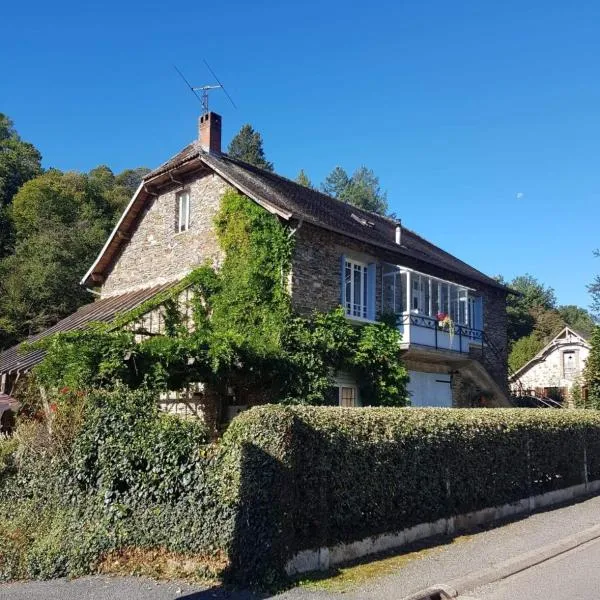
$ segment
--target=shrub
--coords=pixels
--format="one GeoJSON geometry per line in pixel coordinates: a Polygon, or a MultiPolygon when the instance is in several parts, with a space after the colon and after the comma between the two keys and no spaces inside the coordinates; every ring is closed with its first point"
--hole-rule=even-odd
{"type": "Polygon", "coordinates": [[[233,444],[238,457],[239,471],[237,525],[232,540],[230,559],[236,577],[244,581],[269,580],[282,575],[286,561],[297,551],[350,542],[374,535],[396,531],[421,523],[506,503],[551,490],[582,483],[584,446],[587,450],[589,479],[600,478],[600,417],[588,411],[533,411],[518,409],[459,410],[375,408],[359,409],[267,406],[256,408],[238,417],[224,436],[224,444],[233,444]]]}
{"type": "Polygon", "coordinates": [[[596,326],[590,339],[591,349],[587,359],[584,374],[585,383],[588,389],[588,406],[596,409],[600,409],[600,326],[596,326]]]}
{"type": "Polygon", "coordinates": [[[218,445],[206,445],[206,432],[198,422],[184,421],[157,412],[151,392],[119,388],[111,392],[95,392],[81,399],[81,423],[56,445],[57,428],[38,421],[20,424],[13,442],[0,441],[0,452],[8,466],[0,477],[0,580],[80,575],[97,572],[109,557],[166,553],[203,564],[229,564],[225,575],[244,584],[269,584],[284,577],[286,562],[298,551],[352,541],[582,483],[584,477],[583,458],[586,454],[588,479],[600,479],[600,415],[596,411],[497,409],[454,410],[378,408],[355,409],[273,405],[253,408],[235,419],[218,445]]]}
{"type": "Polygon", "coordinates": [[[0,472],[0,580],[19,578],[43,578],[95,572],[106,553],[130,547],[159,548],[209,557],[225,546],[221,539],[227,530],[219,520],[214,479],[215,450],[206,444],[207,432],[199,421],[186,421],[158,412],[154,395],[146,390],[129,391],[125,387],[110,391],[96,391],[84,397],[65,392],[45,417],[20,423],[13,441],[0,443],[0,453],[7,465],[5,477],[0,472]]]}

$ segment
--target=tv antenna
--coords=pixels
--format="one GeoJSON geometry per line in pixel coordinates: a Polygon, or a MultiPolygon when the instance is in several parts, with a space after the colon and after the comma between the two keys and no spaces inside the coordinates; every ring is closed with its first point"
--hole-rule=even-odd
{"type": "Polygon", "coordinates": [[[217,89],[222,89],[225,94],[234,108],[238,109],[232,98],[218,78],[215,73],[204,58],[204,63],[214,78],[217,82],[217,85],[192,86],[188,81],[180,70],[173,64],[174,68],[186,84],[191,91],[202,105],[203,114],[209,113],[209,91],[217,89]]]}

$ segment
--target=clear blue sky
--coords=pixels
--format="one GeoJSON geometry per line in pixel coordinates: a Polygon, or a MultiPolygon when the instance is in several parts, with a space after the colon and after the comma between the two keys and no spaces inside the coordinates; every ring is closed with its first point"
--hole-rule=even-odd
{"type": "Polygon", "coordinates": [[[12,117],[21,135],[42,150],[45,166],[83,170],[105,163],[116,171],[135,166],[156,166],[194,138],[199,106],[171,67],[174,62],[195,85],[213,82],[202,61],[206,57],[240,107],[234,111],[220,91],[212,95],[212,108],[223,114],[224,143],[247,121],[263,134],[267,154],[280,173],[294,178],[301,167],[318,183],[337,163],[350,171],[363,163],[375,170],[393,209],[409,227],[487,273],[513,277],[528,271],[556,290],[560,303],[589,304],[586,285],[600,268],[591,251],[599,246],[600,154],[600,1],[410,2],[156,2],[8,2],[3,6],[0,51],[0,110],[12,117]]]}

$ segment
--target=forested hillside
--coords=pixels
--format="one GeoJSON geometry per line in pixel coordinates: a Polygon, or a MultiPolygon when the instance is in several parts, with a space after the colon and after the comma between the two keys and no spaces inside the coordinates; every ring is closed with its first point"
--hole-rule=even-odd
{"type": "Polygon", "coordinates": [[[0,348],[4,348],[47,327],[85,303],[94,300],[92,295],[78,283],[104,243],[109,232],[148,169],[142,168],[128,169],[116,175],[104,164],[84,173],[41,168],[41,154],[34,145],[21,139],[11,120],[0,113],[0,348]]]}

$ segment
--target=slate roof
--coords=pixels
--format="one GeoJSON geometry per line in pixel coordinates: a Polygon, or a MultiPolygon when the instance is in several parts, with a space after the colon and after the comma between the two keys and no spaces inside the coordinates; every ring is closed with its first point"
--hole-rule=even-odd
{"type": "MultiPolygon", "coordinates": [[[[166,284],[130,292],[121,295],[110,297],[82,306],[74,313],[63,319],[48,329],[27,339],[27,342],[34,342],[55,333],[80,329],[92,322],[109,322],[119,314],[133,309],[175,283],[166,284]]],[[[25,353],[19,352],[20,343],[6,350],[0,354],[0,372],[10,373],[17,371],[27,371],[37,364],[44,358],[45,351],[40,349],[25,353]]]]}
{"type": "Polygon", "coordinates": [[[445,269],[491,286],[511,291],[497,281],[431,243],[403,225],[401,246],[395,243],[396,220],[363,210],[276,174],[221,154],[208,153],[203,150],[198,142],[193,142],[173,157],[146,175],[145,181],[149,182],[172,170],[194,161],[199,161],[214,170],[243,192],[256,200],[261,199],[283,216],[301,218],[316,225],[386,249],[394,253],[408,256],[445,269]],[[361,224],[360,220],[368,221],[368,225],[361,224]]]}

